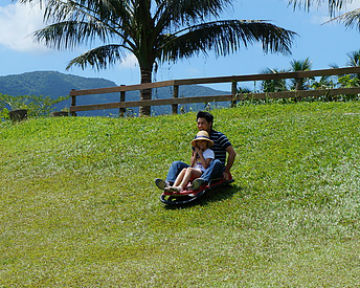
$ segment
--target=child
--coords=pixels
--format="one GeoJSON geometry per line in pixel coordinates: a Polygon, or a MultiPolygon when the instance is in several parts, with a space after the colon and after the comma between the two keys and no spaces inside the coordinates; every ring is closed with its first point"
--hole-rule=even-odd
{"type": "Polygon", "coordinates": [[[175,181],[173,186],[165,188],[168,191],[181,192],[184,190],[190,179],[195,178],[199,178],[215,157],[213,150],[209,149],[214,143],[209,137],[208,133],[205,131],[199,131],[194,139],[191,143],[193,148],[191,159],[191,166],[183,169],[177,177],[175,181]]]}

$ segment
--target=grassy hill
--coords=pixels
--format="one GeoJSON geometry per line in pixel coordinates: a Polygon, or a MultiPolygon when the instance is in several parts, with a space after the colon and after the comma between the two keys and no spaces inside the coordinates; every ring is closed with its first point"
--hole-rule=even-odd
{"type": "Polygon", "coordinates": [[[13,125],[9,122],[0,123],[0,287],[360,287],[360,281],[360,222],[360,139],[360,102],[343,103],[309,103],[244,106],[232,109],[214,110],[215,128],[227,134],[238,155],[232,171],[236,181],[232,187],[209,194],[200,204],[181,209],[169,209],[158,200],[160,193],[153,184],[154,177],[164,177],[171,162],[175,160],[189,161],[190,141],[196,132],[194,113],[148,118],[115,119],[111,118],[40,118],[13,125]]]}

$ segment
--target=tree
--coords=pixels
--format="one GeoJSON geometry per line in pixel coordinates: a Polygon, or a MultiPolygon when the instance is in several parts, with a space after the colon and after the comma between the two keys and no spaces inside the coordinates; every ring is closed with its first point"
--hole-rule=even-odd
{"type": "MultiPolygon", "coordinates": [[[[286,79],[276,79],[272,80],[266,80],[262,81],[261,85],[264,92],[276,92],[285,91],[287,90],[286,83],[286,79]]],[[[285,72],[285,71],[278,70],[276,69],[268,68],[262,73],[267,74],[275,74],[285,72]]]]}
{"type": "Polygon", "coordinates": [[[310,87],[314,89],[323,89],[334,88],[336,84],[333,80],[332,81],[333,76],[321,76],[319,80],[318,81],[314,79],[312,82],[310,87]]]}
{"type": "MultiPolygon", "coordinates": [[[[338,21],[343,23],[347,27],[356,26],[360,32],[360,7],[352,10],[336,17],[336,13],[341,11],[345,4],[350,3],[348,4],[355,2],[352,0],[328,0],[329,15],[333,18],[329,21],[338,21]]],[[[293,4],[294,9],[297,7],[303,7],[309,11],[313,5],[317,6],[327,1],[324,0],[289,0],[289,4],[293,4]]]]}
{"type": "MultiPolygon", "coordinates": [[[[300,71],[307,71],[311,70],[311,66],[312,66],[311,62],[308,57],[304,60],[292,60],[290,64],[291,64],[291,69],[289,70],[293,72],[300,71]]],[[[291,89],[300,90],[305,90],[309,87],[308,78],[296,78],[292,80],[292,82],[291,89]]]]}
{"type": "MultiPolygon", "coordinates": [[[[360,82],[360,74],[348,74],[346,75],[337,75],[338,77],[338,81],[341,87],[348,87],[359,86],[360,82]]],[[[356,50],[358,51],[353,51],[347,54],[348,60],[346,63],[347,66],[354,67],[359,67],[360,65],[360,50],[356,50]]],[[[334,64],[330,67],[335,68],[339,68],[338,65],[334,64]]]]}
{"type": "MultiPolygon", "coordinates": [[[[358,51],[354,51],[347,54],[348,58],[348,62],[346,64],[351,67],[359,67],[360,65],[360,50],[356,50],[358,51]]],[[[360,74],[358,74],[352,75],[359,80],[360,80],[360,74]]]]}
{"type": "MultiPolygon", "coordinates": [[[[246,47],[256,42],[260,41],[265,52],[273,52],[290,53],[291,44],[295,33],[261,20],[217,20],[224,8],[230,5],[231,0],[102,0],[40,0],[44,11],[44,22],[49,25],[35,33],[36,39],[44,42],[47,46],[59,49],[67,49],[72,48],[79,44],[95,44],[101,41],[102,45],[92,49],[75,58],[68,64],[67,69],[76,64],[85,70],[88,65],[100,70],[123,59],[127,52],[134,54],[138,61],[141,77],[141,83],[150,83],[152,79],[152,74],[162,62],[175,62],[179,59],[190,57],[213,49],[218,56],[224,56],[238,51],[240,47],[246,47]]],[[[141,100],[151,99],[151,89],[141,90],[141,100]]],[[[140,107],[140,115],[150,115],[150,107],[140,107]]],[[[23,3],[36,1],[34,0],[17,0],[23,3]]]]}

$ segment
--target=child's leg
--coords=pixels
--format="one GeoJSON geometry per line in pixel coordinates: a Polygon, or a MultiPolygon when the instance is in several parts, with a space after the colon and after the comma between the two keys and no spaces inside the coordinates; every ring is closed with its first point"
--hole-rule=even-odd
{"type": "Polygon", "coordinates": [[[178,175],[173,185],[175,187],[179,186],[179,185],[181,182],[186,172],[187,168],[183,168],[179,174],[178,175]]]}
{"type": "Polygon", "coordinates": [[[190,167],[185,169],[187,170],[186,171],[184,176],[181,182],[178,186],[179,187],[183,190],[191,178],[192,177],[198,178],[199,177],[203,174],[202,173],[199,169],[195,169],[190,167]]]}

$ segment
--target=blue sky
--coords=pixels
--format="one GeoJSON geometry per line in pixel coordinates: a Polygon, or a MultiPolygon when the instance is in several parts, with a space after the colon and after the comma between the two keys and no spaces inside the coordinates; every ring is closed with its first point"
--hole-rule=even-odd
{"type": "MultiPolygon", "coordinates": [[[[309,13],[300,9],[294,10],[287,5],[288,0],[235,0],[232,7],[224,12],[222,19],[270,20],[274,24],[298,33],[292,48],[292,55],[272,54],[266,54],[262,51],[260,43],[241,49],[235,54],[225,57],[216,57],[210,52],[207,58],[202,55],[183,60],[173,64],[163,64],[159,69],[154,80],[161,81],[176,79],[210,77],[261,73],[265,68],[288,69],[292,60],[304,60],[307,56],[311,60],[313,69],[326,69],[331,64],[336,64],[341,67],[346,66],[347,54],[360,48],[360,32],[353,28],[345,28],[343,24],[331,23],[321,25],[328,19],[328,11],[326,6],[314,9],[309,13]]],[[[55,71],[87,77],[98,77],[111,80],[118,84],[130,85],[139,83],[139,70],[135,59],[129,55],[123,63],[118,63],[112,68],[105,70],[97,71],[90,68],[83,70],[79,68],[72,68],[66,72],[65,67],[71,59],[87,50],[88,47],[79,47],[71,51],[50,50],[40,45],[32,40],[31,33],[42,26],[42,16],[38,6],[32,7],[27,7],[8,0],[0,0],[0,76],[36,71],[55,71]]],[[[360,7],[360,0],[355,0],[351,5],[345,8],[347,10],[360,7]]],[[[229,84],[213,87],[218,89],[229,90],[229,84]]]]}

